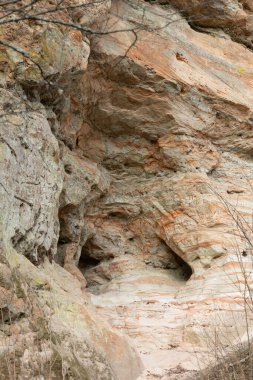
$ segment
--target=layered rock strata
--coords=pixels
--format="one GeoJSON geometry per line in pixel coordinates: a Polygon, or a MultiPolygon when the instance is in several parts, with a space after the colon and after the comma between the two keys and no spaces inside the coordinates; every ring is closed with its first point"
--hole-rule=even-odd
{"type": "MultiPolygon", "coordinates": [[[[250,2],[224,1],[209,2],[207,8],[202,1],[163,1],[153,4],[142,1],[114,1],[111,7],[108,1],[98,2],[97,6],[78,7],[57,16],[96,31],[96,36],[56,25],[22,22],[19,30],[16,25],[5,29],[3,38],[29,52],[33,61],[7,46],[1,54],[1,61],[8,65],[1,73],[1,221],[2,257],[1,266],[2,310],[1,353],[2,361],[15,364],[20,379],[49,375],[40,370],[42,365],[57,378],[82,379],[173,379],[199,367],[197,353],[208,352],[207,347],[217,331],[223,344],[231,344],[245,334],[245,279],[251,286],[252,216],[252,193],[253,53],[244,46],[250,46],[252,8],[250,2]],[[39,365],[33,367],[31,357],[35,351],[39,365]]],[[[10,366],[6,365],[2,378],[6,378],[10,366]]]]}

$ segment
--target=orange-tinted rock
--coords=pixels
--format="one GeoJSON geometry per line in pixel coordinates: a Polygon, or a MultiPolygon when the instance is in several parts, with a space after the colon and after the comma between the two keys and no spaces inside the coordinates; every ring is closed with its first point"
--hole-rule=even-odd
{"type": "MultiPolygon", "coordinates": [[[[224,28],[225,32],[229,34],[234,40],[244,43],[248,47],[252,48],[252,40],[253,26],[252,21],[253,15],[252,13],[253,9],[251,1],[245,0],[241,1],[235,0],[219,0],[215,1],[195,0],[172,0],[169,4],[173,5],[183,11],[186,16],[189,23],[194,26],[200,26],[205,28],[198,30],[208,33],[212,33],[214,28],[218,28],[218,34],[222,35],[220,28],[224,28]],[[208,29],[210,26],[212,29],[208,29]]],[[[162,0],[159,2],[168,3],[166,0],[162,0]]]]}
{"type": "MultiPolygon", "coordinates": [[[[230,308],[238,319],[242,318],[242,295],[238,287],[244,280],[240,273],[240,254],[247,249],[247,240],[239,236],[235,215],[243,215],[244,220],[249,222],[252,208],[252,165],[251,161],[252,141],[251,121],[253,93],[252,82],[252,53],[239,44],[227,39],[196,32],[184,21],[176,22],[179,16],[169,7],[161,8],[146,3],[144,20],[147,25],[137,33],[137,41],[127,54],[128,58],[124,56],[134,37],[132,32],[117,33],[95,40],[96,53],[92,55],[86,81],[87,100],[92,93],[92,101],[87,105],[91,131],[86,151],[84,139],[79,149],[89,158],[105,166],[111,175],[111,189],[95,204],[89,206],[85,218],[95,228],[82,249],[80,268],[86,277],[96,309],[108,319],[113,326],[129,335],[138,349],[149,372],[166,380],[166,369],[181,367],[190,370],[198,367],[193,351],[202,351],[206,347],[205,336],[218,324],[221,331],[232,333],[230,308]],[[176,21],[165,26],[169,17],[176,21]],[[226,322],[218,323],[219,313],[226,322]]],[[[143,18],[142,4],[138,7],[125,2],[118,2],[107,25],[129,29],[143,18]]],[[[246,326],[243,320],[239,329],[241,334],[246,326]]]]}
{"type": "MultiPolygon", "coordinates": [[[[15,76],[22,86],[14,100],[13,89],[3,90],[3,111],[10,107],[4,98],[9,97],[22,112],[4,118],[0,157],[4,173],[1,227],[9,263],[17,265],[25,280],[19,291],[21,300],[14,298],[9,306],[10,284],[6,279],[9,269],[2,265],[3,278],[1,303],[7,316],[11,312],[16,319],[22,312],[26,317],[11,324],[10,335],[11,342],[21,330],[30,346],[23,353],[20,341],[16,344],[24,367],[29,375],[33,349],[40,357],[35,341],[37,319],[50,320],[53,335],[62,342],[57,349],[68,368],[75,353],[81,379],[86,371],[94,379],[136,379],[142,372],[140,355],[146,368],[140,379],[174,379],[180,366],[181,371],[196,369],[198,365],[195,352],[206,351],[206,334],[219,330],[223,340],[245,333],[242,286],[245,281],[242,271],[242,262],[248,274],[251,268],[252,165],[253,84],[252,52],[229,38],[251,40],[251,2],[223,1],[210,2],[208,6],[202,1],[173,1],[185,13],[179,14],[171,5],[163,6],[132,1],[116,1],[105,24],[97,16],[108,10],[109,2],[104,0],[88,17],[81,7],[63,15],[68,20],[77,19],[84,25],[101,29],[103,34],[91,38],[91,43],[78,32],[61,28],[36,26],[37,40],[32,44],[31,27],[21,22],[19,36],[15,27],[5,32],[18,43],[36,53],[42,61],[46,75],[55,75],[59,82],[49,89],[32,64],[7,51],[8,73],[3,79],[10,85],[15,76]],[[23,255],[56,260],[65,268],[46,262],[39,268],[13,254],[13,246],[23,255]],[[33,309],[26,308],[24,294],[31,291],[33,309]],[[236,37],[231,30],[234,25],[242,30],[236,37]],[[130,340],[123,338],[115,330],[128,336],[130,340]],[[24,107],[25,95],[31,99],[24,107]],[[193,21],[195,31],[186,20],[193,21]],[[202,15],[201,21],[197,22],[198,13],[202,15]],[[43,305],[43,313],[37,304],[43,305]]],[[[46,336],[43,341],[48,357],[53,354],[50,342],[46,336]]]]}

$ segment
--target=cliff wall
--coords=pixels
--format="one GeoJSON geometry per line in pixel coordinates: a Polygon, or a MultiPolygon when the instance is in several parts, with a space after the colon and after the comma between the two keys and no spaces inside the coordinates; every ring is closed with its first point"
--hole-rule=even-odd
{"type": "Polygon", "coordinates": [[[1,309],[0,354],[3,367],[0,378],[5,379],[15,369],[15,379],[119,379],[180,379],[199,368],[198,354],[209,356],[207,337],[217,332],[225,344],[232,344],[246,333],[245,306],[245,279],[251,284],[253,181],[253,99],[252,6],[249,0],[184,1],[179,0],[150,2],[132,0],[106,1],[91,2],[63,2],[64,7],[49,14],[50,6],[38,1],[30,11],[41,16],[6,23],[0,28],[0,82],[1,133],[0,148],[1,182],[1,215],[0,222],[1,250],[0,303],[1,309]],[[46,9],[46,21],[39,19],[46,9]]]}

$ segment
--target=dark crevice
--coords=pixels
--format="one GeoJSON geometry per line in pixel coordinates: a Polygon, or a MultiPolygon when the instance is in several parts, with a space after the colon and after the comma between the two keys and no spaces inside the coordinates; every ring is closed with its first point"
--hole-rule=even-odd
{"type": "Polygon", "coordinates": [[[58,245],[64,245],[72,242],[71,241],[71,240],[65,237],[66,238],[59,238],[58,243],[58,245]]]}
{"type": "Polygon", "coordinates": [[[88,251],[87,253],[87,251],[83,249],[81,255],[81,256],[79,260],[79,268],[86,270],[94,267],[100,264],[101,260],[95,258],[90,256],[88,251]]]}
{"type": "Polygon", "coordinates": [[[163,239],[160,239],[160,244],[158,247],[158,253],[153,255],[149,256],[148,260],[145,260],[145,263],[154,267],[154,268],[158,268],[165,269],[169,270],[171,275],[175,276],[185,282],[187,282],[191,277],[193,273],[192,269],[189,264],[182,259],[175,251],[171,249],[163,239]]]}
{"type": "Polygon", "coordinates": [[[193,273],[192,269],[189,264],[186,263],[182,258],[175,254],[175,259],[178,264],[181,271],[181,275],[184,280],[187,281],[190,279],[193,273]]]}
{"type": "Polygon", "coordinates": [[[125,213],[124,212],[120,212],[114,211],[116,212],[110,212],[108,213],[108,217],[115,218],[123,218],[125,217],[125,213]]]}

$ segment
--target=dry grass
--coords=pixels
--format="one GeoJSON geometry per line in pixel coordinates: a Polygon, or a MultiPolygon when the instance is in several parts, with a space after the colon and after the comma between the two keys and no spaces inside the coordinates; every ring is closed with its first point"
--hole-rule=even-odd
{"type": "Polygon", "coordinates": [[[214,365],[209,367],[205,370],[201,371],[196,375],[194,377],[195,380],[253,380],[253,352],[252,350],[253,346],[248,344],[244,346],[241,345],[233,347],[222,357],[220,357],[214,365]]]}

